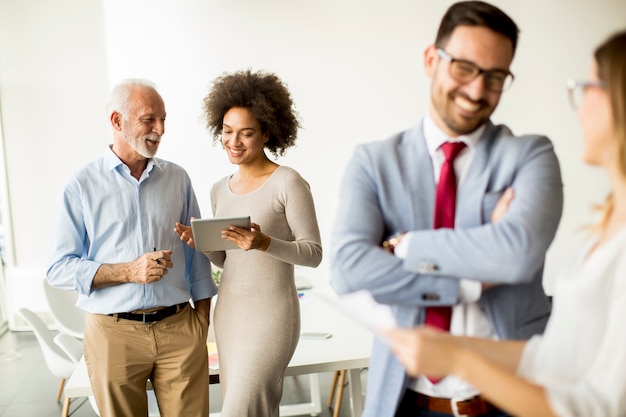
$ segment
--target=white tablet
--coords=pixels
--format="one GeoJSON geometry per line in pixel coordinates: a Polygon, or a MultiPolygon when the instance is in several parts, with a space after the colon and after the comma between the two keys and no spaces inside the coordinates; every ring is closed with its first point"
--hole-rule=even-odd
{"type": "Polygon", "coordinates": [[[210,251],[217,251],[233,249],[240,249],[237,245],[221,237],[221,231],[230,227],[228,226],[235,226],[243,228],[250,229],[250,216],[245,217],[222,218],[206,219],[191,219],[191,225],[196,249],[203,252],[210,251]]]}

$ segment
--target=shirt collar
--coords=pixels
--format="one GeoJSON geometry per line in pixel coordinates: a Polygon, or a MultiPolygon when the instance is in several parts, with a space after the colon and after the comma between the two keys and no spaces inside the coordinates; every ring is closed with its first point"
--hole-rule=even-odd
{"type": "MultiPolygon", "coordinates": [[[[112,145],[108,145],[106,149],[104,157],[105,163],[109,170],[114,170],[119,166],[124,164],[119,158],[112,150],[112,145]]],[[[159,170],[163,170],[162,169],[161,165],[158,159],[154,158],[150,158],[146,167],[146,172],[150,173],[154,167],[158,168],[159,170]]]]}
{"type": "Polygon", "coordinates": [[[109,170],[113,170],[124,163],[119,159],[119,158],[112,150],[112,145],[108,145],[105,152],[104,158],[106,165],[109,170]]]}
{"type": "Polygon", "coordinates": [[[427,146],[430,155],[434,155],[441,145],[447,141],[454,141],[452,142],[460,141],[464,142],[469,148],[473,149],[480,139],[485,129],[487,124],[485,123],[469,134],[451,138],[439,128],[431,117],[430,114],[426,113],[423,123],[423,131],[427,146]]]}

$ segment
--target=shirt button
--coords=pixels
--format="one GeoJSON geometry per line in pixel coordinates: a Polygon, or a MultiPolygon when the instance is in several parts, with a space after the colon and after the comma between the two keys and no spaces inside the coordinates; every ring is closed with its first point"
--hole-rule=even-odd
{"type": "Polygon", "coordinates": [[[440,301],[440,297],[438,294],[432,293],[424,293],[426,294],[422,294],[422,300],[425,301],[440,301]]]}
{"type": "Polygon", "coordinates": [[[423,274],[427,273],[431,273],[437,271],[438,269],[437,265],[431,262],[428,262],[424,261],[419,263],[418,268],[418,272],[423,274]]]}

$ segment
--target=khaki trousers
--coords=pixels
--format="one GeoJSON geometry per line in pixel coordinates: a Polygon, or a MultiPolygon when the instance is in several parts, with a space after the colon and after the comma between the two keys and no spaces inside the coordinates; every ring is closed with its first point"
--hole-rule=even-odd
{"type": "Polygon", "coordinates": [[[148,411],[146,391],[147,379],[151,380],[162,417],[207,417],[209,413],[209,379],[207,345],[208,318],[201,316],[189,305],[179,312],[158,322],[150,324],[117,318],[113,316],[94,314],[87,315],[84,339],[85,359],[93,392],[102,417],[134,417],[147,416],[148,411]]]}

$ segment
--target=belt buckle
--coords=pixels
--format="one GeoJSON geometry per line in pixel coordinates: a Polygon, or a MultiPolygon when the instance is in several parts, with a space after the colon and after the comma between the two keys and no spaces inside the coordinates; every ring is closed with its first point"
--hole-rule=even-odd
{"type": "Polygon", "coordinates": [[[155,320],[146,321],[146,317],[149,316],[149,317],[156,316],[156,315],[158,311],[154,311],[152,312],[146,313],[142,313],[142,320],[143,324],[150,324],[155,322],[155,320]]]}
{"type": "Polygon", "coordinates": [[[470,417],[469,415],[465,414],[460,414],[458,407],[458,403],[465,401],[470,398],[454,397],[450,399],[450,403],[453,416],[456,417],[470,417]]]}

